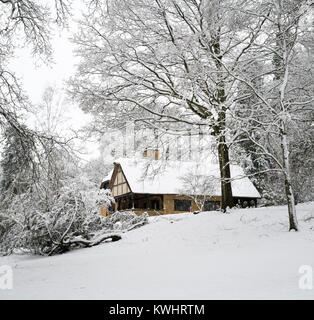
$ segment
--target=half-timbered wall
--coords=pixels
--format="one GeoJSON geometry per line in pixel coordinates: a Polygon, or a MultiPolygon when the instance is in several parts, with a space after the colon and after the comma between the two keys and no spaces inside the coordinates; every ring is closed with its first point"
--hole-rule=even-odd
{"type": "Polygon", "coordinates": [[[127,182],[120,167],[119,167],[113,184],[112,191],[113,196],[119,196],[130,192],[131,191],[128,186],[127,182]]]}

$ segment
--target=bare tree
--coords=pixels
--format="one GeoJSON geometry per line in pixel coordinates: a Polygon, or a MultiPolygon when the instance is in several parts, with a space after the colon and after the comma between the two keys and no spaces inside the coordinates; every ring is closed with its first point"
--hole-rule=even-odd
{"type": "MultiPolygon", "coordinates": [[[[13,56],[15,48],[23,46],[28,46],[32,48],[33,54],[48,61],[51,56],[52,51],[50,39],[53,25],[57,24],[62,25],[66,24],[67,17],[70,12],[69,0],[42,1],[42,2],[27,0],[0,0],[0,110],[0,130],[13,132],[18,146],[20,147],[20,151],[26,150],[25,155],[31,155],[32,159],[28,159],[34,169],[34,178],[38,173],[37,169],[41,158],[42,153],[46,146],[52,142],[58,139],[48,132],[44,134],[31,129],[25,125],[25,118],[33,108],[20,83],[14,73],[10,70],[9,66],[10,58],[13,56]]],[[[59,141],[60,145],[65,143],[59,141]]]]}
{"type": "Polygon", "coordinates": [[[219,178],[212,176],[207,176],[194,174],[193,172],[189,172],[188,174],[182,177],[182,181],[183,187],[180,193],[185,196],[187,196],[194,201],[199,211],[203,211],[204,207],[206,201],[210,200],[215,194],[216,189],[219,184],[219,178]]]}
{"type": "MultiPolygon", "coordinates": [[[[256,153],[262,156],[267,156],[276,166],[271,170],[279,172],[283,175],[289,216],[289,229],[298,230],[294,193],[292,187],[292,181],[290,163],[290,141],[305,117],[309,121],[313,121],[313,80],[312,73],[313,57],[306,47],[312,28],[308,19],[312,19],[310,1],[279,0],[263,2],[262,6],[266,6],[270,9],[263,31],[260,36],[251,47],[251,59],[247,60],[247,72],[245,73],[240,70],[233,71],[225,66],[229,73],[247,89],[242,91],[242,98],[238,97],[240,101],[254,96],[255,103],[238,105],[236,117],[239,130],[250,141],[257,146],[256,153]]],[[[251,13],[256,16],[262,16],[259,8],[251,13]]],[[[237,137],[243,138],[241,134],[237,137]]]]}
{"type": "Polygon", "coordinates": [[[54,2],[48,1],[41,2],[29,0],[0,0],[0,98],[0,128],[7,124],[20,132],[21,138],[26,135],[30,137],[36,135],[35,133],[21,125],[22,121],[21,116],[30,110],[31,106],[21,86],[14,73],[10,71],[8,64],[17,46],[28,45],[32,47],[34,54],[47,59],[51,56],[52,50],[50,41],[51,33],[51,28],[54,23],[61,24],[65,24],[67,16],[70,13],[69,0],[55,0],[54,2]]]}
{"type": "Polygon", "coordinates": [[[71,91],[78,99],[83,110],[90,112],[110,121],[118,121],[122,115],[146,122],[160,128],[178,131],[200,126],[206,128],[216,139],[218,150],[221,177],[222,209],[234,206],[230,181],[228,130],[228,113],[235,100],[235,81],[225,69],[225,63],[232,71],[244,59],[247,50],[253,42],[266,19],[265,17],[253,17],[246,11],[254,11],[253,1],[240,1],[178,0],[165,1],[161,0],[111,1],[99,0],[90,5],[90,10],[81,23],[81,29],[74,39],[77,46],[77,53],[82,59],[77,76],[73,79],[71,91]]]}

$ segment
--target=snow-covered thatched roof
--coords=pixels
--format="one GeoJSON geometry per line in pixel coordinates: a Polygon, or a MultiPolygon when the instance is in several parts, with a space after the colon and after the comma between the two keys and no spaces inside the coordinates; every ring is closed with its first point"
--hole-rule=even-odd
{"type": "MultiPolygon", "coordinates": [[[[214,190],[213,192],[215,196],[221,196],[219,164],[211,162],[178,161],[122,158],[115,161],[115,163],[119,163],[133,193],[162,194],[184,194],[184,191],[187,187],[185,178],[191,176],[207,177],[214,181],[214,190]]],[[[231,181],[233,197],[239,197],[260,198],[260,194],[248,177],[245,177],[242,168],[236,165],[231,165],[231,176],[234,180],[231,181]]]]}

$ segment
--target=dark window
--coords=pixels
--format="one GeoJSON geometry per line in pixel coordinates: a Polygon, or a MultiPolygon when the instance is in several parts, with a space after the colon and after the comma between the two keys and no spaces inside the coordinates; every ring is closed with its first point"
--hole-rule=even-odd
{"type": "Polygon", "coordinates": [[[103,187],[105,189],[109,189],[109,185],[110,181],[105,181],[103,187]]]}
{"type": "Polygon", "coordinates": [[[220,202],[218,201],[205,201],[204,207],[204,211],[212,211],[216,210],[220,208],[220,202]]]}
{"type": "Polygon", "coordinates": [[[177,211],[190,211],[191,203],[191,201],[189,200],[174,200],[174,210],[177,211]]]}
{"type": "Polygon", "coordinates": [[[159,200],[151,200],[152,207],[150,208],[157,210],[161,209],[159,207],[159,200]]]}

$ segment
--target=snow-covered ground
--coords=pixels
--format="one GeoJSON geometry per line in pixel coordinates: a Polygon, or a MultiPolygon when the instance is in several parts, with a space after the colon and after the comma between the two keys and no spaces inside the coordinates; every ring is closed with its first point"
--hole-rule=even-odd
{"type": "Polygon", "coordinates": [[[299,288],[299,268],[303,265],[310,265],[314,270],[314,202],[297,205],[297,211],[301,232],[287,232],[288,220],[286,207],[275,207],[232,210],[231,214],[224,214],[216,212],[207,212],[194,215],[190,213],[152,217],[148,225],[125,234],[121,241],[103,244],[92,248],[76,250],[59,256],[43,257],[24,255],[16,255],[0,258],[0,265],[9,265],[13,268],[14,278],[13,290],[0,290],[0,299],[225,299],[314,299],[314,290],[303,290],[299,288]]]}

